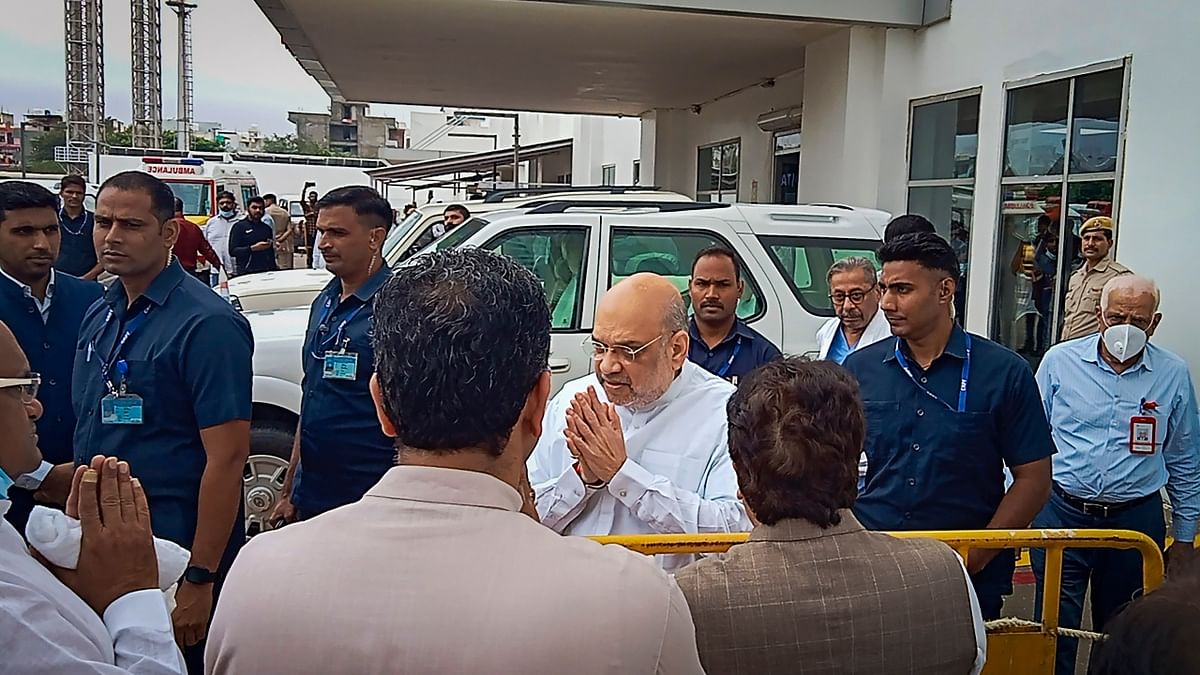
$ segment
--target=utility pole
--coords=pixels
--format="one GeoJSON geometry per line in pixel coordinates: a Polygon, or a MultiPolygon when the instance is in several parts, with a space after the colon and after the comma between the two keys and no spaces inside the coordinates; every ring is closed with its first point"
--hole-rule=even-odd
{"type": "Polygon", "coordinates": [[[191,11],[198,6],[194,3],[183,0],[167,0],[166,5],[176,13],[178,20],[178,83],[177,87],[178,95],[176,141],[176,148],[185,152],[190,150],[193,119],[193,87],[192,42],[190,23],[191,11]]]}
{"type": "Polygon", "coordinates": [[[131,0],[132,88],[132,138],[134,147],[145,148],[160,148],[162,144],[162,88],[161,65],[161,9],[160,0],[131,0]]]}

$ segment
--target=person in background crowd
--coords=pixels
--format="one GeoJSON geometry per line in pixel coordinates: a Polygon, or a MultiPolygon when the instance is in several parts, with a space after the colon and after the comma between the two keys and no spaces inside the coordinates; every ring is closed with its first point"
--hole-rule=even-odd
{"type": "Polygon", "coordinates": [[[178,196],[175,200],[175,220],[179,228],[179,234],[173,248],[174,255],[186,272],[198,279],[206,285],[210,284],[210,275],[208,271],[198,271],[197,267],[201,256],[215,269],[222,269],[221,260],[204,236],[199,226],[186,218],[183,213],[184,207],[183,201],[178,196]]]}
{"type": "Polygon", "coordinates": [[[316,225],[318,212],[317,206],[318,196],[315,191],[308,191],[308,187],[315,187],[315,183],[310,181],[305,183],[301,191],[302,195],[307,194],[307,199],[301,202],[304,216],[304,240],[307,251],[307,257],[306,266],[313,269],[325,269],[324,262],[320,260],[317,248],[319,243],[317,240],[319,236],[316,225]]]}
{"type": "Polygon", "coordinates": [[[44,461],[36,470],[24,475],[14,475],[15,485],[9,492],[10,506],[6,517],[22,533],[34,502],[34,491],[41,489],[48,495],[64,498],[68,492],[71,473],[69,466],[54,472],[53,465],[70,463],[74,456],[72,440],[75,418],[71,403],[71,376],[80,326],[86,311],[104,293],[100,284],[57,272],[53,267],[60,253],[61,230],[55,195],[37,184],[21,181],[0,182],[0,319],[12,331],[34,370],[42,376],[39,398],[43,413],[37,423],[38,442],[44,461]]]}
{"type": "MultiPolygon", "coordinates": [[[[81,520],[83,542],[76,571],[43,566],[31,553],[23,537],[8,521],[0,517],[0,648],[4,655],[3,671],[28,675],[93,674],[175,675],[185,672],[160,589],[146,496],[138,481],[130,477],[128,464],[97,456],[88,470],[82,467],[74,474],[67,511],[81,520]]],[[[0,515],[10,507],[6,494],[14,479],[34,470],[41,460],[34,424],[43,413],[37,398],[41,375],[31,370],[12,332],[0,321],[0,515]]]]}
{"type": "Polygon", "coordinates": [[[374,190],[360,185],[331,190],[318,202],[321,251],[334,277],[312,303],[302,356],[304,365],[302,410],[281,497],[271,520],[276,524],[309,518],[358,500],[389,470],[395,454],[392,441],[380,430],[368,386],[377,361],[370,335],[377,327],[374,317],[375,296],[392,274],[380,255],[391,214],[390,205],[374,190]]]}
{"type": "Polygon", "coordinates": [[[416,203],[407,203],[403,208],[403,213],[402,218],[406,218],[418,209],[416,203]]]}
{"type": "Polygon", "coordinates": [[[218,214],[207,221],[203,228],[203,233],[205,238],[218,255],[221,261],[221,266],[231,276],[237,273],[237,268],[229,247],[230,241],[235,223],[243,218],[237,212],[237,205],[234,195],[230,192],[222,192],[217,195],[218,214]]]}
{"type": "Polygon", "coordinates": [[[67,274],[88,280],[96,280],[102,271],[97,261],[97,255],[92,245],[92,233],[94,225],[94,214],[86,210],[83,205],[86,194],[87,184],[83,177],[76,175],[68,175],[63,178],[60,184],[60,192],[61,206],[58,213],[62,241],[60,255],[55,265],[56,269],[67,274]]]}
{"type": "Polygon", "coordinates": [[[1058,274],[1059,234],[1049,227],[1040,238],[1035,250],[1034,267],[1034,302],[1040,316],[1035,348],[1037,354],[1044,354],[1050,343],[1050,326],[1052,319],[1053,296],[1058,274]]]}
{"type": "Polygon", "coordinates": [[[915,214],[905,214],[894,218],[885,226],[883,237],[884,244],[891,242],[902,235],[922,233],[936,234],[936,227],[926,217],[915,214]]]}
{"type": "Polygon", "coordinates": [[[1097,645],[1089,662],[1089,675],[1163,675],[1169,673],[1200,673],[1200,649],[1197,645],[1195,627],[1200,624],[1200,573],[1194,568],[1185,576],[1173,576],[1160,588],[1135,600],[1108,622],[1106,629],[1107,637],[1097,645]]]}
{"type": "Polygon", "coordinates": [[[1100,331],[1096,308],[1104,285],[1113,278],[1122,275],[1132,274],[1132,269],[1108,258],[1113,243],[1114,223],[1110,217],[1096,216],[1083,223],[1080,230],[1082,253],[1085,263],[1070,276],[1063,308],[1063,327],[1061,337],[1064,342],[1100,331]]]}
{"type": "Polygon", "coordinates": [[[274,250],[275,234],[273,225],[265,217],[265,203],[263,197],[255,196],[247,201],[247,216],[236,223],[230,236],[230,252],[235,261],[238,275],[253,274],[277,270],[274,250]]]}
{"type": "Polygon", "coordinates": [[[880,298],[877,271],[874,263],[866,257],[852,257],[839,260],[830,267],[827,277],[831,300],[836,316],[826,321],[818,331],[816,336],[819,352],[818,358],[832,361],[840,365],[853,352],[891,336],[891,328],[879,307],[880,298]]]}
{"type": "MultiPolygon", "coordinates": [[[[1050,457],[1055,450],[1031,368],[1023,358],[988,339],[964,332],[950,317],[958,279],[958,261],[947,241],[932,233],[902,235],[882,247],[881,307],[896,337],[858,350],[845,359],[845,367],[858,379],[869,427],[865,448],[869,464],[863,490],[854,506],[855,515],[869,530],[1026,528],[1045,503],[1050,490],[1050,457]],[[1009,467],[1015,480],[1006,493],[1003,468],[1009,467]]],[[[1003,595],[1010,593],[1014,562],[1013,551],[972,550],[967,561],[985,620],[999,618],[1003,595]]]]}
{"type": "Polygon", "coordinates": [[[425,248],[432,242],[441,238],[471,217],[470,211],[464,206],[457,204],[453,204],[446,207],[443,213],[443,221],[434,224],[427,230],[420,235],[406,253],[405,258],[410,257],[425,248]]]}
{"type": "Polygon", "coordinates": [[[986,656],[986,637],[979,607],[962,561],[949,547],[933,539],[899,539],[865,530],[850,510],[856,494],[856,465],[866,430],[857,386],[850,374],[830,363],[792,357],[763,366],[744,378],[729,404],[730,453],[740,486],[740,495],[755,526],[748,542],[733,547],[726,556],[701,559],[675,575],[692,611],[702,663],[709,673],[757,675],[774,672],[911,673],[915,675],[980,673],[986,656]],[[925,617],[919,621],[889,622],[903,616],[925,617]]]}
{"type": "Polygon", "coordinates": [[[1042,215],[1038,222],[1038,231],[1031,240],[1029,234],[1023,231],[1020,235],[1012,259],[1009,264],[1013,277],[1014,315],[1012,321],[1013,343],[1020,345],[1015,349],[1018,353],[1032,355],[1036,353],[1036,337],[1042,317],[1037,307],[1036,300],[1035,281],[1037,277],[1036,258],[1036,250],[1042,239],[1050,221],[1049,217],[1042,215]]]}
{"type": "MultiPolygon", "coordinates": [[[[1173,509],[1174,542],[1167,551],[1168,572],[1191,563],[1196,554],[1194,542],[1200,511],[1200,428],[1195,391],[1186,361],[1148,341],[1161,321],[1159,289],[1151,280],[1131,274],[1112,277],[1102,290],[1097,316],[1104,332],[1055,345],[1042,360],[1036,377],[1058,451],[1053,460],[1053,494],[1032,525],[1038,528],[1092,528],[1130,530],[1144,533],[1163,548],[1166,536],[1161,490],[1165,486],[1173,509]]],[[[1077,629],[1080,625],[1090,580],[1092,625],[1103,631],[1109,619],[1142,589],[1141,556],[1138,551],[1069,549],[1063,555],[1059,625],[1077,629]]],[[[1061,675],[1074,673],[1077,639],[1060,636],[1056,672],[1061,675]]],[[[1045,569],[1045,550],[1032,548],[1032,561],[1040,595],[1045,569]]]]}
{"type": "Polygon", "coordinates": [[[276,195],[269,193],[263,196],[267,216],[273,226],[276,263],[277,269],[294,269],[294,238],[295,232],[289,212],[285,209],[278,205],[276,195]]]}
{"type": "MultiPolygon", "coordinates": [[[[725,404],[735,387],[688,360],[687,316],[680,294],[670,282],[655,274],[637,273],[615,285],[598,304],[593,333],[585,348],[595,361],[595,373],[566,384],[548,406],[544,423],[547,430],[530,459],[530,477],[536,491],[538,510],[543,524],[562,534],[577,535],[724,532],[748,530],[750,524],[736,495],[736,481],[727,450],[725,404]]],[[[663,556],[662,565],[671,570],[693,560],[694,556],[663,556]]]]}
{"type": "Polygon", "coordinates": [[[84,316],[75,362],[72,397],[78,422],[73,440],[77,465],[98,454],[126,460],[143,483],[152,506],[154,534],[191,550],[191,560],[177,592],[173,623],[192,675],[202,673],[203,642],[221,580],[245,539],[242,477],[249,450],[253,341],[248,321],[210,288],[186,274],[170,253],[179,231],[173,216],[173,195],[166,183],[146,173],[132,171],[115,174],[102,185],[97,202],[95,244],[105,271],[117,277],[101,302],[95,303],[84,316]]]}
{"type": "Polygon", "coordinates": [[[694,313],[689,322],[689,359],[706,370],[733,383],[754,369],[781,356],[780,350],[764,336],[751,328],[735,314],[745,288],[736,254],[727,248],[719,246],[710,246],[700,251],[693,261],[689,292],[694,313]]]}
{"type": "Polygon", "coordinates": [[[251,541],[235,564],[216,615],[207,660],[210,674],[316,675],[405,671],[424,673],[701,673],[693,625],[685,600],[673,580],[629,550],[556,534],[536,523],[525,464],[539,438],[552,380],[546,367],[550,346],[550,315],[539,280],[513,260],[477,249],[438,251],[400,268],[376,295],[375,372],[369,383],[379,424],[394,441],[398,463],[359,501],[251,541]]]}

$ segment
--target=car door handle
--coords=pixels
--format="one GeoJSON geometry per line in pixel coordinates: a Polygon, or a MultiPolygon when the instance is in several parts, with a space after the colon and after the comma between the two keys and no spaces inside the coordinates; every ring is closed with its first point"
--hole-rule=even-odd
{"type": "Polygon", "coordinates": [[[564,373],[569,371],[571,367],[570,361],[566,359],[556,359],[552,358],[548,362],[551,373],[558,374],[564,373]]]}

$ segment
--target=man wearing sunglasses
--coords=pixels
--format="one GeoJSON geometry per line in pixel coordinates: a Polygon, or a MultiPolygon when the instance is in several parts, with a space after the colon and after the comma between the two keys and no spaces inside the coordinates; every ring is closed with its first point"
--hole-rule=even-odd
{"type": "Polygon", "coordinates": [[[830,267],[827,276],[831,300],[836,317],[828,320],[818,331],[819,358],[842,364],[849,355],[855,351],[891,336],[891,329],[883,313],[879,311],[880,299],[876,266],[872,261],[864,257],[851,257],[839,260],[830,267]]]}
{"type": "Polygon", "coordinates": [[[77,278],[53,267],[60,258],[62,233],[55,195],[37,184],[21,181],[0,182],[0,319],[12,330],[35,370],[43,375],[39,401],[45,411],[38,423],[39,445],[44,461],[40,467],[28,474],[18,477],[7,518],[19,531],[23,529],[34,502],[36,490],[43,490],[40,496],[49,501],[63,501],[69,488],[74,451],[72,437],[76,419],[71,403],[71,382],[76,344],[85,312],[104,292],[98,283],[77,278]],[[64,465],[55,471],[53,465],[64,465]]]}
{"type": "MultiPolygon", "coordinates": [[[[747,531],[751,525],[737,496],[737,483],[728,452],[725,404],[736,387],[689,361],[688,320],[681,296],[672,283],[655,274],[638,273],[611,288],[598,305],[593,333],[583,346],[595,363],[595,373],[567,384],[549,405],[544,420],[545,430],[528,465],[542,523],[565,535],[584,535],[683,533],[747,531]]],[[[662,556],[661,564],[670,571],[693,561],[693,556],[662,556]]]]}

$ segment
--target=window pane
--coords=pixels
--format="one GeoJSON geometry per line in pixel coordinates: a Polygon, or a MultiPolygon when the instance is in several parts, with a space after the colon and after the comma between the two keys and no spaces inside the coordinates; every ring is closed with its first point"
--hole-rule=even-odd
{"type": "Polygon", "coordinates": [[[1076,80],[1070,172],[1075,173],[1107,172],[1116,170],[1124,75],[1123,68],[1080,77],[1076,80]]]}
{"type": "Polygon", "coordinates": [[[736,142],[724,145],[721,151],[721,164],[720,189],[724,192],[733,193],[734,197],[723,201],[736,201],[736,195],[738,187],[738,179],[740,167],[740,144],[736,142]]]}
{"type": "Polygon", "coordinates": [[[716,191],[719,187],[720,165],[720,150],[716,147],[699,148],[697,164],[697,192],[716,191]]]}
{"type": "MultiPolygon", "coordinates": [[[[728,247],[727,243],[711,236],[688,232],[664,233],[660,231],[618,230],[613,231],[610,261],[610,286],[636,273],[651,272],[663,276],[674,284],[690,307],[690,297],[687,292],[691,275],[691,266],[696,254],[708,246],[717,245],[728,247]]],[[[763,307],[758,287],[742,264],[742,273],[746,282],[746,289],[737,309],[737,316],[746,319],[757,316],[763,307]]]]}
{"type": "MultiPolygon", "coordinates": [[[[1065,241],[1068,245],[1061,247],[1062,254],[1066,256],[1065,267],[1060,271],[1061,279],[1057,292],[1061,304],[1065,301],[1070,275],[1084,264],[1081,249],[1081,240],[1079,235],[1083,222],[1092,217],[1102,215],[1111,217],[1114,189],[1113,181],[1093,181],[1068,184],[1068,206],[1065,241]]],[[[1055,342],[1061,337],[1063,324],[1062,315],[1066,308],[1064,307],[1054,328],[1053,336],[1055,342]]],[[[1116,239],[1120,237],[1120,228],[1118,223],[1113,235],[1116,239]]]]}
{"type": "Polygon", "coordinates": [[[1002,187],[1000,246],[996,269],[994,332],[997,341],[1025,355],[1035,368],[1052,341],[1051,321],[1052,300],[1056,285],[1059,249],[1058,224],[1062,216],[1061,184],[1006,186],[1002,187]]]}
{"type": "Polygon", "coordinates": [[[957,316],[960,323],[965,321],[970,242],[970,236],[973,218],[973,198],[974,188],[969,186],[946,186],[942,187],[916,187],[909,190],[907,211],[927,217],[935,226],[939,234],[948,240],[955,251],[959,264],[960,279],[958,284],[955,301],[957,316]]]}
{"type": "Polygon", "coordinates": [[[965,98],[918,106],[913,109],[911,141],[910,178],[914,180],[960,178],[973,177],[975,173],[975,164],[977,153],[979,96],[965,98]]]}
{"type": "Polygon", "coordinates": [[[616,184],[616,168],[614,165],[602,166],[602,185],[610,186],[616,184]]]}
{"type": "Polygon", "coordinates": [[[583,273],[586,269],[586,256],[587,234],[585,230],[522,230],[501,235],[482,248],[510,256],[535,273],[542,283],[552,315],[552,330],[571,330],[579,327],[579,311],[582,305],[583,273]]]}
{"type": "Polygon", "coordinates": [[[835,315],[829,293],[827,274],[829,269],[835,261],[846,257],[861,256],[877,261],[876,252],[878,242],[851,240],[827,240],[782,236],[759,236],[760,240],[783,276],[788,282],[796,298],[807,311],[814,315],[831,317],[835,315]]]}
{"type": "Polygon", "coordinates": [[[1005,151],[1005,176],[1034,176],[1062,174],[1067,128],[1067,111],[1069,91],[1069,79],[1012,90],[1008,96],[1008,116],[1005,151]]]}

